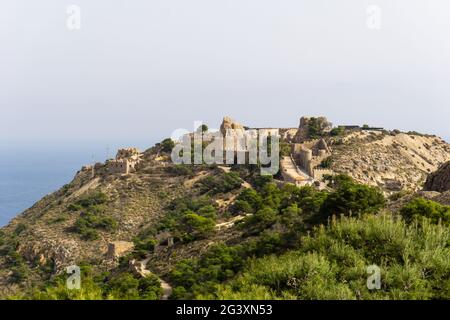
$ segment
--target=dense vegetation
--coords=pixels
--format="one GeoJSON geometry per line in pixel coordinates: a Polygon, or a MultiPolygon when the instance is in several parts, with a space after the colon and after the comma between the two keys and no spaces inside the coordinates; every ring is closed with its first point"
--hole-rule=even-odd
{"type": "Polygon", "coordinates": [[[400,213],[407,221],[411,221],[415,219],[421,219],[424,217],[430,219],[434,223],[442,222],[444,224],[448,226],[450,225],[450,206],[445,206],[430,200],[429,200],[420,197],[413,200],[401,209],[400,213]]]}
{"type": "MultiPolygon", "coordinates": [[[[213,247],[202,258],[182,260],[169,275],[175,289],[173,298],[272,299],[432,299],[449,298],[450,280],[450,230],[428,214],[429,207],[417,207],[417,200],[405,206],[400,212],[410,212],[412,206],[422,218],[419,222],[416,218],[403,220],[392,214],[379,214],[385,203],[385,199],[377,189],[356,183],[346,176],[337,176],[329,183],[336,189],[332,192],[318,191],[310,187],[299,188],[289,185],[279,188],[268,180],[254,189],[244,189],[237,198],[234,207],[235,212],[248,214],[241,227],[250,238],[238,245],[230,246],[219,244],[213,247]],[[367,267],[377,265],[381,270],[381,288],[377,290],[368,290],[366,283],[368,276],[367,267]]],[[[429,201],[428,205],[442,213],[440,205],[429,201]]]]}
{"type": "Polygon", "coordinates": [[[104,213],[104,205],[108,200],[107,196],[101,192],[93,192],[81,198],[74,203],[70,204],[68,208],[71,211],[77,211],[81,212],[72,229],[75,232],[79,234],[85,240],[94,240],[99,238],[98,229],[108,231],[112,231],[116,229],[117,225],[117,221],[104,213]]]}
{"type": "Polygon", "coordinates": [[[224,299],[257,299],[278,298],[301,299],[450,299],[450,251],[448,244],[450,237],[449,229],[441,225],[434,225],[427,221],[420,226],[416,224],[410,225],[389,215],[367,215],[360,218],[352,217],[343,217],[326,227],[317,228],[312,236],[302,236],[300,248],[278,256],[274,255],[251,260],[242,274],[227,284],[219,285],[216,293],[205,297],[224,299]],[[365,284],[368,276],[367,267],[374,264],[381,268],[381,290],[369,290],[365,284]]]}
{"type": "Polygon", "coordinates": [[[255,184],[255,189],[244,189],[238,196],[234,204],[234,213],[247,214],[240,227],[250,240],[238,245],[230,247],[223,245],[218,245],[214,247],[205,255],[199,259],[185,260],[179,263],[171,273],[171,280],[175,287],[175,298],[191,298],[213,294],[219,284],[234,277],[252,258],[274,253],[280,253],[297,248],[301,243],[301,237],[319,221],[324,223],[334,213],[350,215],[352,211],[356,213],[375,212],[384,205],[385,200],[381,193],[376,189],[359,185],[344,176],[335,178],[334,183],[337,191],[331,192],[319,191],[311,187],[304,187],[300,188],[289,184],[279,188],[268,178],[262,179],[255,184]],[[339,203],[338,211],[330,209],[331,203],[339,203]]]}
{"type": "Polygon", "coordinates": [[[156,300],[161,297],[162,291],[159,279],[154,275],[150,275],[144,278],[136,276],[126,271],[113,275],[108,273],[95,275],[89,266],[83,265],[81,271],[82,285],[79,290],[68,289],[65,276],[59,276],[54,279],[41,288],[36,288],[25,295],[13,298],[40,300],[105,300],[156,300]]]}

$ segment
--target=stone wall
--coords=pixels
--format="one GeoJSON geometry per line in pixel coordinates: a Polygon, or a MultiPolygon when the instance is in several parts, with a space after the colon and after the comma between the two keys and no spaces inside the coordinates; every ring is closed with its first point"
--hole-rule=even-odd
{"type": "Polygon", "coordinates": [[[324,174],[332,174],[331,170],[319,169],[314,169],[320,165],[322,161],[331,155],[331,150],[324,139],[317,139],[315,140],[309,140],[302,143],[296,143],[292,144],[292,154],[294,159],[298,166],[310,176],[317,180],[321,180],[324,174]]]}
{"type": "Polygon", "coordinates": [[[108,249],[106,255],[107,259],[113,260],[123,256],[130,252],[134,249],[134,245],[132,242],[122,241],[113,241],[115,242],[110,242],[108,245],[108,249]]]}

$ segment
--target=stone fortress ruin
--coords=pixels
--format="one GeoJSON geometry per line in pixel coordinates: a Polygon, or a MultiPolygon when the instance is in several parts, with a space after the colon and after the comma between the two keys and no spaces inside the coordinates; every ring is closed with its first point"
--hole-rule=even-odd
{"type": "MultiPolygon", "coordinates": [[[[229,130],[233,130],[236,135],[247,134],[251,132],[257,131],[259,135],[268,136],[277,136],[281,142],[289,144],[291,150],[290,155],[280,159],[280,163],[281,175],[286,182],[294,183],[297,185],[310,185],[314,184],[320,187],[324,187],[323,179],[325,175],[330,175],[334,174],[332,170],[328,169],[320,168],[321,163],[332,154],[332,150],[324,138],[311,138],[311,126],[318,127],[321,132],[328,133],[332,128],[332,124],[324,117],[312,118],[302,117],[298,128],[248,128],[238,123],[229,117],[224,117],[220,130],[222,136],[229,130]]],[[[233,145],[235,151],[246,151],[245,146],[233,145]]],[[[231,146],[225,146],[228,150],[231,146]]]]}
{"type": "Polygon", "coordinates": [[[93,176],[100,174],[113,174],[126,175],[135,171],[137,165],[141,162],[142,154],[139,149],[133,147],[127,148],[119,149],[114,159],[107,159],[104,163],[98,162],[93,165],[87,165],[82,167],[81,171],[91,171],[93,176]]]}
{"type": "MultiPolygon", "coordinates": [[[[237,143],[239,135],[248,135],[277,136],[284,147],[289,146],[290,152],[289,156],[284,155],[280,160],[280,173],[284,181],[301,186],[306,185],[315,185],[319,187],[324,187],[323,179],[327,175],[334,175],[333,171],[323,166],[323,162],[332,155],[332,150],[326,137],[332,129],[332,124],[324,117],[301,117],[299,127],[273,128],[247,127],[226,116],[223,120],[219,131],[214,133],[207,131],[202,133],[203,141],[212,141],[217,138],[217,135],[225,137],[228,132],[232,132],[232,140],[223,139],[224,151],[229,149],[237,153],[242,152],[247,153],[247,145],[241,145],[237,143]]],[[[104,163],[97,163],[93,166],[85,166],[82,170],[92,170],[93,176],[97,174],[115,174],[126,175],[135,171],[143,155],[136,147],[119,149],[114,159],[109,159],[104,163]]],[[[346,130],[382,130],[382,128],[373,128],[347,125],[337,127],[346,130]]],[[[188,134],[193,137],[194,132],[188,134]]]]}
{"type": "Polygon", "coordinates": [[[136,165],[140,162],[142,154],[137,148],[125,148],[123,149],[119,149],[116,155],[115,159],[107,160],[105,164],[105,168],[108,173],[115,174],[128,174],[134,171],[136,165]]]}

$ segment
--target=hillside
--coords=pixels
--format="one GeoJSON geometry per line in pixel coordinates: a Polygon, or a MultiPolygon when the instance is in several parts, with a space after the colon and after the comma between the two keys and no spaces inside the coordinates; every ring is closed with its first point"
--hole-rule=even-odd
{"type": "MultiPolygon", "coordinates": [[[[380,213],[388,219],[399,214],[400,210],[417,196],[404,195],[421,189],[428,174],[436,170],[441,163],[450,160],[450,146],[438,137],[381,131],[347,131],[334,135],[327,132],[321,133],[329,151],[320,161],[331,158],[328,168],[338,176],[332,182],[323,180],[318,184],[308,182],[318,179],[315,174],[307,181],[300,181],[296,186],[285,181],[282,173],[269,178],[260,176],[257,165],[175,165],[169,160],[173,143],[168,139],[142,153],[132,148],[120,150],[116,159],[82,168],[69,183],[54,193],[45,197],[0,230],[0,297],[36,298],[36,292],[46,292],[44,288],[56,288],[52,295],[72,297],[61,286],[66,267],[74,264],[83,266],[84,275],[105,292],[92,298],[106,297],[126,298],[120,290],[124,282],[141,287],[143,279],[151,274],[153,282],[145,284],[147,298],[160,298],[159,281],[163,280],[173,298],[215,297],[220,298],[245,298],[243,291],[225,285],[230,280],[250,286],[253,298],[262,295],[291,298],[326,298],[326,296],[305,291],[297,296],[293,288],[274,292],[272,283],[261,284],[253,275],[261,271],[261,265],[248,265],[246,261],[251,257],[261,258],[261,264],[276,264],[276,255],[287,253],[281,259],[290,263],[291,255],[301,255],[306,262],[314,264],[323,257],[310,257],[304,243],[317,241],[307,237],[320,224],[327,224],[334,215],[369,214],[366,220],[347,221],[369,234],[365,228],[386,228],[395,233],[408,232],[408,241],[414,242],[420,236],[404,222],[385,225],[372,216],[380,213]],[[387,204],[384,195],[397,193],[397,197],[387,204]],[[259,284],[266,289],[257,291],[259,284]]],[[[441,269],[434,274],[433,283],[449,279],[450,267],[448,241],[449,234],[448,225],[430,226],[443,236],[434,242],[425,243],[410,252],[412,259],[419,257],[431,246],[435,246],[436,262],[441,269]]],[[[359,280],[332,297],[354,298],[371,296],[368,292],[354,294],[355,286],[365,284],[359,280]]],[[[360,251],[357,259],[358,275],[364,277],[363,263],[373,262],[369,251],[360,251]]],[[[294,142],[291,137],[283,136],[284,152],[294,149],[289,146],[297,142],[306,148],[311,138],[295,137],[301,141],[294,142]]],[[[450,213],[450,208],[437,204],[437,213],[444,221],[450,213]]],[[[448,205],[448,195],[436,193],[432,199],[448,205]]],[[[327,236],[339,247],[339,239],[331,228],[327,236]]],[[[386,294],[377,297],[393,297],[389,286],[397,286],[393,279],[387,286],[386,294]]],[[[426,297],[439,296],[444,288],[429,290],[426,297]]],[[[316,243],[318,250],[325,256],[335,254],[326,251],[322,243],[316,243]]],[[[389,268],[403,268],[405,261],[396,260],[389,268]]],[[[409,246],[403,242],[395,250],[409,246]]],[[[380,253],[380,265],[386,256],[380,253]]],[[[333,290],[340,290],[336,283],[333,290]]],[[[405,293],[404,298],[414,297],[405,293]]],[[[344,220],[340,229],[348,222],[344,220]]]]}
{"type": "Polygon", "coordinates": [[[334,151],[332,156],[333,160],[332,168],[337,172],[349,174],[358,181],[362,183],[380,187],[388,191],[398,191],[405,189],[416,191],[421,189],[428,175],[437,170],[440,165],[449,160],[450,150],[450,145],[438,137],[425,135],[401,133],[387,133],[380,131],[362,131],[348,135],[342,139],[342,144],[333,146],[334,151]]]}

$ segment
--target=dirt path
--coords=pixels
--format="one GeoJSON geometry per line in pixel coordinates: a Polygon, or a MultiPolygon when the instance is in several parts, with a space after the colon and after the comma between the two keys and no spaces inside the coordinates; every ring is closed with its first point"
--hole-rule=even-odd
{"type": "MultiPolygon", "coordinates": [[[[173,291],[173,289],[171,285],[169,283],[162,279],[158,277],[160,282],[163,293],[161,297],[161,300],[168,300],[173,291]]],[[[146,259],[140,261],[144,268],[144,270],[143,270],[145,274],[155,274],[148,270],[147,268],[147,264],[150,259],[148,256],[146,259]]]]}
{"type": "Polygon", "coordinates": [[[234,217],[228,221],[221,223],[216,224],[215,226],[216,230],[219,230],[229,228],[233,226],[238,221],[240,221],[252,214],[248,214],[246,215],[242,215],[234,217]]]}

